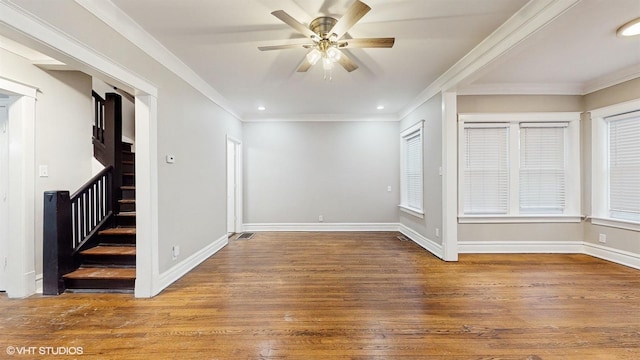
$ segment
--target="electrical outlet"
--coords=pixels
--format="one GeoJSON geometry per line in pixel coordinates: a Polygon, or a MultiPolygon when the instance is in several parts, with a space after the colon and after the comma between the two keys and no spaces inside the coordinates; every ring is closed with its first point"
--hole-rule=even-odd
{"type": "Polygon", "coordinates": [[[607,238],[606,234],[600,233],[599,236],[598,240],[599,242],[604,244],[607,243],[607,238]]]}
{"type": "Polygon", "coordinates": [[[318,222],[323,222],[324,220],[323,215],[319,215],[318,219],[320,221],[318,222]]]}
{"type": "Polygon", "coordinates": [[[172,248],[172,260],[176,260],[178,257],[180,253],[180,247],[178,245],[174,245],[172,248]]]}
{"type": "Polygon", "coordinates": [[[439,228],[435,228],[435,235],[436,237],[440,237],[440,230],[439,228]]]}

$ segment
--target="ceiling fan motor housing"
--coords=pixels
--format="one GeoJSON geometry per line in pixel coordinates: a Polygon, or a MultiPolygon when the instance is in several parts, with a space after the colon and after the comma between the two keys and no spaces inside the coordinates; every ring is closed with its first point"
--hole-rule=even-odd
{"type": "Polygon", "coordinates": [[[313,19],[309,25],[309,29],[320,36],[320,38],[324,39],[328,39],[332,33],[331,31],[337,22],[337,19],[328,16],[320,17],[313,19]]]}

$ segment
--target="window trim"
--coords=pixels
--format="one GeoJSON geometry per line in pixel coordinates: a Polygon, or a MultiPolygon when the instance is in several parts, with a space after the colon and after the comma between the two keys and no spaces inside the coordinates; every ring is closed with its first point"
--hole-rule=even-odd
{"type": "Polygon", "coordinates": [[[592,147],[591,168],[591,215],[589,216],[592,224],[634,231],[640,231],[640,222],[611,218],[608,213],[608,196],[609,190],[608,177],[608,122],[607,118],[626,113],[640,111],[640,99],[636,99],[625,102],[595,109],[590,111],[591,123],[591,143],[592,147]]]}
{"type": "MultiPolygon", "coordinates": [[[[458,217],[459,223],[514,223],[569,222],[580,222],[583,217],[581,212],[580,121],[580,112],[528,112],[526,113],[461,113],[458,117],[458,160],[459,164],[458,191],[458,217]],[[464,165],[463,160],[464,152],[464,125],[475,124],[479,125],[488,123],[500,124],[513,128],[519,128],[521,123],[567,123],[566,142],[566,184],[567,192],[565,196],[566,206],[563,213],[553,214],[520,214],[517,199],[510,198],[508,214],[464,214],[464,165]]],[[[517,137],[518,141],[509,141],[510,174],[517,173],[519,161],[520,153],[518,132],[510,131],[510,139],[517,137]]],[[[510,193],[520,191],[517,182],[512,181],[510,175],[510,193]]]]}
{"type": "Polygon", "coordinates": [[[424,124],[425,120],[421,120],[400,133],[400,190],[400,204],[398,205],[401,211],[419,218],[424,218],[424,124]],[[411,137],[417,133],[420,138],[420,145],[421,149],[420,154],[420,181],[421,191],[420,208],[412,207],[408,205],[408,182],[406,174],[406,139],[411,137]]]}

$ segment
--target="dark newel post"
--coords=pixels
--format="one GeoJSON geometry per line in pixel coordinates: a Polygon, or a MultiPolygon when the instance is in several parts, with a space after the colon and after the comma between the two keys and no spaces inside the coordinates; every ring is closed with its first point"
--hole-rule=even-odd
{"type": "Polygon", "coordinates": [[[43,241],[44,245],[43,264],[43,295],[58,295],[65,291],[64,282],[62,278],[63,275],[74,270],[72,254],[74,250],[72,235],[72,221],[70,195],[68,191],[48,191],[44,193],[44,226],[43,241]]]}
{"type": "Polygon", "coordinates": [[[122,174],[122,99],[120,95],[113,93],[107,93],[105,97],[105,141],[107,156],[110,165],[114,167],[112,179],[112,185],[111,208],[115,214],[119,212],[118,199],[121,198],[122,174]]]}

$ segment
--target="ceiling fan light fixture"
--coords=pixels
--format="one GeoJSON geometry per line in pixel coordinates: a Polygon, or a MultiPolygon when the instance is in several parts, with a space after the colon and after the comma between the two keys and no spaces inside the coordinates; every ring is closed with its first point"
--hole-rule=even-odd
{"type": "Polygon", "coordinates": [[[327,56],[331,61],[335,62],[339,61],[342,55],[341,51],[337,49],[338,48],[331,46],[326,52],[327,56]]]}
{"type": "Polygon", "coordinates": [[[323,69],[326,71],[332,70],[334,62],[331,58],[327,57],[323,57],[323,69]]]}
{"type": "Polygon", "coordinates": [[[331,70],[336,62],[348,72],[358,69],[358,65],[350,58],[352,54],[340,51],[346,48],[392,48],[396,38],[368,38],[344,39],[345,36],[358,21],[372,9],[368,5],[359,0],[355,0],[339,19],[329,16],[321,16],[314,19],[307,26],[294,18],[283,10],[276,10],[270,13],[286,24],[292,29],[301,34],[307,39],[300,42],[268,46],[259,46],[258,50],[263,51],[302,48],[309,50],[304,60],[297,68],[296,72],[306,72],[322,58],[325,79],[331,80],[331,70]]]}
{"type": "Polygon", "coordinates": [[[306,56],[307,60],[311,65],[315,65],[322,57],[322,55],[320,51],[316,49],[312,49],[306,56]]]}
{"type": "Polygon", "coordinates": [[[621,37],[626,37],[640,35],[640,18],[636,18],[628,22],[620,27],[617,31],[617,35],[621,37]]]}

